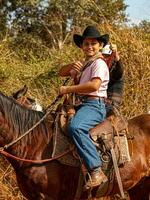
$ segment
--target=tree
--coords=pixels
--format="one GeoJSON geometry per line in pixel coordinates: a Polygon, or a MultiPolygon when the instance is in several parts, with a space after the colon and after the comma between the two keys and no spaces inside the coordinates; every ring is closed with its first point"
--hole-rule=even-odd
{"type": "Polygon", "coordinates": [[[124,12],[127,6],[125,5],[124,0],[104,0],[106,1],[98,0],[29,0],[25,1],[21,0],[6,0],[7,3],[3,3],[3,7],[6,11],[4,19],[5,19],[5,23],[9,24],[10,34],[16,38],[26,33],[32,35],[32,37],[41,38],[44,44],[50,47],[58,47],[60,48],[73,31],[77,28],[84,27],[90,24],[99,24],[107,22],[113,24],[119,24],[126,21],[125,12],[124,12]]]}
{"type": "Polygon", "coordinates": [[[45,29],[44,37],[47,35],[53,44],[58,44],[59,48],[66,40],[66,36],[69,36],[69,32],[72,31],[76,30],[76,28],[85,27],[86,25],[93,24],[109,23],[114,24],[119,24],[125,21],[126,21],[125,13],[124,12],[127,6],[124,4],[123,0],[115,0],[117,1],[109,0],[102,1],[100,0],[50,0],[49,5],[45,14],[43,17],[43,22],[45,29]]]}
{"type": "Polygon", "coordinates": [[[8,16],[9,4],[7,0],[1,0],[0,3],[0,37],[2,40],[5,36],[7,31],[7,22],[8,16]]]}

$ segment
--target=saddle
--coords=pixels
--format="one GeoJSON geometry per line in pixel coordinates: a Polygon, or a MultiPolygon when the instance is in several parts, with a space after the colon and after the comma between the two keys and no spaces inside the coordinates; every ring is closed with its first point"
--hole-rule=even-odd
{"type": "Polygon", "coordinates": [[[116,149],[115,150],[116,156],[118,161],[118,165],[124,164],[125,162],[130,161],[130,157],[129,152],[127,139],[131,139],[128,134],[128,124],[126,120],[121,116],[117,116],[113,115],[111,116],[110,116],[104,121],[99,124],[95,127],[90,130],[90,134],[92,139],[99,148],[101,143],[104,143],[104,145],[106,149],[105,151],[107,152],[112,148],[116,149]]]}
{"type": "MultiPolygon", "coordinates": [[[[110,116],[104,121],[99,124],[95,127],[90,130],[91,139],[92,139],[104,163],[107,162],[112,158],[109,157],[111,157],[109,152],[112,147],[115,149],[116,156],[118,161],[118,165],[124,164],[125,162],[130,161],[130,157],[128,148],[128,144],[127,139],[128,139],[127,132],[127,121],[121,116],[117,116],[113,115],[111,116],[110,116]]],[[[71,106],[59,104],[57,111],[57,116],[55,122],[55,127],[57,127],[57,134],[55,129],[54,133],[55,131],[54,138],[54,146],[55,146],[53,154],[54,154],[55,156],[57,151],[57,155],[68,148],[69,148],[74,145],[72,141],[67,132],[68,123],[70,119],[70,114],[75,114],[75,110],[71,106]]],[[[73,157],[71,160],[71,162],[67,160],[70,159],[68,156],[64,156],[67,158],[61,158],[60,161],[63,159],[63,164],[66,164],[78,166],[81,164],[79,160],[79,157],[75,151],[73,157]],[[73,162],[72,161],[72,160],[77,160],[73,162]]]]}

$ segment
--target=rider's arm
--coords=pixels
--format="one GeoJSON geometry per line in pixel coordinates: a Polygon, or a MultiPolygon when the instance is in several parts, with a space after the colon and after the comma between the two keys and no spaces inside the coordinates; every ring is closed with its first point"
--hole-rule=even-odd
{"type": "Polygon", "coordinates": [[[79,84],[80,85],[65,86],[61,86],[60,90],[60,94],[76,93],[80,93],[81,94],[90,93],[96,91],[100,88],[101,82],[100,78],[93,78],[93,79],[85,83],[79,84]]]}
{"type": "Polygon", "coordinates": [[[117,60],[114,64],[114,65],[113,69],[111,73],[111,77],[112,79],[117,81],[118,80],[122,78],[123,78],[124,72],[124,68],[122,63],[120,59],[118,62],[117,60]]]}

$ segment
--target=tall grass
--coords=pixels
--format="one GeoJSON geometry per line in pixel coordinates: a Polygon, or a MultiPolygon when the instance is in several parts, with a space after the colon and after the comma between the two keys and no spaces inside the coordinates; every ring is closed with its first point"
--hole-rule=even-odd
{"type": "MultiPolygon", "coordinates": [[[[75,59],[81,59],[82,57],[81,51],[73,45],[69,44],[65,44],[61,50],[51,49],[36,43],[36,54],[35,49],[29,48],[24,48],[23,45],[13,46],[13,42],[8,40],[2,41],[0,47],[0,90],[7,95],[11,95],[11,93],[17,90],[25,84],[29,87],[28,96],[35,98],[45,107],[49,105],[50,103],[58,93],[58,88],[62,83],[63,79],[58,78],[57,72],[60,67],[65,64],[71,62],[75,59]]],[[[127,28],[117,29],[107,25],[99,28],[106,34],[107,30],[110,34],[112,43],[116,43],[125,69],[125,84],[124,95],[121,110],[122,114],[128,118],[132,117],[139,114],[147,112],[148,108],[150,108],[150,59],[150,49],[149,40],[150,36],[147,36],[139,31],[127,28]]],[[[5,159],[1,158],[0,177],[0,200],[22,200],[23,198],[18,189],[16,182],[14,173],[8,162],[5,159]]]]}

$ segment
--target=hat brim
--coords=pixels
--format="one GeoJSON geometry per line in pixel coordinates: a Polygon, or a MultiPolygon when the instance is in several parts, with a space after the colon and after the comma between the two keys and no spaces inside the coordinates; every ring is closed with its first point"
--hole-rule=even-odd
{"type": "Polygon", "coordinates": [[[74,34],[73,37],[74,43],[80,48],[81,48],[83,41],[85,38],[96,38],[98,41],[103,42],[103,46],[104,48],[105,44],[106,46],[109,41],[109,35],[107,34],[103,35],[99,37],[84,37],[80,35],[76,34],[74,34]]]}

